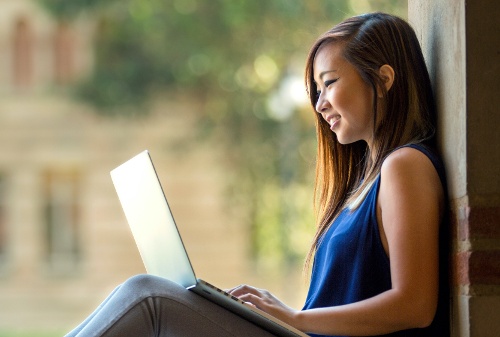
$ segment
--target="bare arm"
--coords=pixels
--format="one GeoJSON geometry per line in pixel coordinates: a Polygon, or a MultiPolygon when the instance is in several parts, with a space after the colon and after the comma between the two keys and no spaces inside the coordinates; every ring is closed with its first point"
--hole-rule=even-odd
{"type": "Polygon", "coordinates": [[[437,307],[438,289],[438,231],[441,215],[441,206],[443,202],[443,191],[438,175],[429,159],[419,151],[411,148],[403,148],[396,151],[387,158],[382,167],[380,191],[377,199],[378,215],[383,242],[390,259],[392,288],[374,297],[348,305],[302,311],[295,311],[285,306],[268,294],[258,290],[245,290],[244,300],[248,301],[303,331],[322,334],[365,335],[383,334],[399,330],[426,326],[431,323],[437,307]]]}

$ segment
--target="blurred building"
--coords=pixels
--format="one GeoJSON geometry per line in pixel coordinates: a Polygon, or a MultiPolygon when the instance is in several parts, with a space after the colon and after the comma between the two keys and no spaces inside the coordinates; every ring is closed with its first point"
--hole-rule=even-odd
{"type": "Polygon", "coordinates": [[[68,23],[57,22],[33,0],[2,0],[0,4],[0,304],[0,334],[12,331],[65,331],[82,320],[114,287],[128,277],[144,270],[111,182],[109,171],[140,151],[149,148],[195,267],[200,276],[224,287],[249,280],[250,268],[246,228],[237,219],[238,212],[226,207],[226,176],[224,152],[212,141],[195,142],[196,107],[184,102],[158,102],[149,117],[131,119],[102,117],[90,108],[69,98],[67,86],[87,75],[92,69],[92,23],[83,19],[68,23]]]}

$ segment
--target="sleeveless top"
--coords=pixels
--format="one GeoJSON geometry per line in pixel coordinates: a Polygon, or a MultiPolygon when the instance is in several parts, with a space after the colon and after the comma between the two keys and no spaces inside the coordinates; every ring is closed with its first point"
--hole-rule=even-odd
{"type": "MultiPolygon", "coordinates": [[[[336,306],[357,302],[377,295],[391,288],[390,262],[381,241],[376,214],[376,204],[380,181],[380,173],[363,202],[353,211],[347,208],[342,210],[318,243],[314,260],[309,290],[303,310],[315,308],[336,306]]],[[[448,310],[449,294],[447,265],[448,255],[448,249],[447,220],[440,225],[440,287],[437,313],[432,324],[426,328],[401,331],[389,334],[384,336],[406,336],[444,337],[449,336],[449,314],[448,310]]],[[[414,148],[422,152],[431,160],[439,175],[446,192],[446,183],[444,169],[438,157],[422,145],[416,143],[404,146],[414,148]]],[[[446,203],[449,198],[445,196],[446,203]]]]}

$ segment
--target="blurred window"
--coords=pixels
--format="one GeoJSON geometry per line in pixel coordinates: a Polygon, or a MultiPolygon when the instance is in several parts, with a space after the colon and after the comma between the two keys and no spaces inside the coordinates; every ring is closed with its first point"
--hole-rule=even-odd
{"type": "Polygon", "coordinates": [[[33,51],[34,43],[32,30],[27,20],[23,18],[17,20],[14,29],[12,43],[13,59],[12,57],[13,81],[14,85],[18,88],[26,88],[32,85],[33,79],[33,51]]]}
{"type": "Polygon", "coordinates": [[[55,79],[58,84],[65,84],[69,82],[73,79],[74,73],[74,36],[69,26],[65,23],[59,23],[56,32],[54,40],[55,70],[55,79]]]}
{"type": "Polygon", "coordinates": [[[46,252],[46,256],[48,267],[51,272],[65,274],[74,272],[78,266],[80,256],[79,233],[80,226],[79,197],[80,174],[74,170],[52,170],[46,172],[44,176],[45,210],[46,252]]]}

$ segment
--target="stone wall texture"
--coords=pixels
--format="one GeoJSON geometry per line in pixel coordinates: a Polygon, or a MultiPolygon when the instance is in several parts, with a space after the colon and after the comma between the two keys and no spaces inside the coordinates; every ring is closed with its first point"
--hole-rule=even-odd
{"type": "Polygon", "coordinates": [[[495,1],[409,0],[409,19],[419,35],[435,90],[440,119],[440,143],[448,174],[452,221],[452,276],[453,336],[498,336],[500,332],[500,322],[496,313],[500,312],[500,136],[497,128],[500,123],[499,71],[500,45],[500,30],[497,17],[500,13],[500,4],[495,1]]]}

